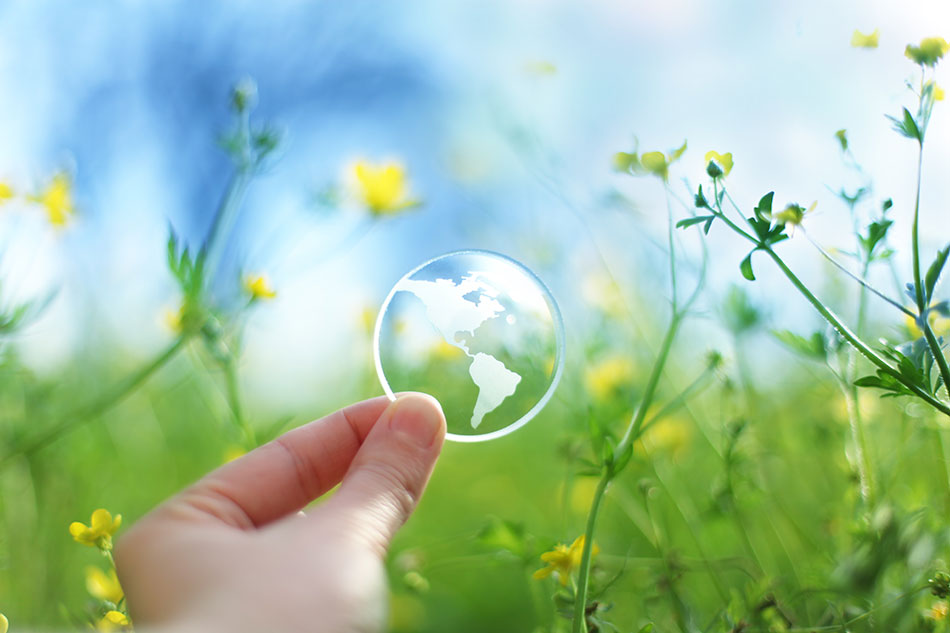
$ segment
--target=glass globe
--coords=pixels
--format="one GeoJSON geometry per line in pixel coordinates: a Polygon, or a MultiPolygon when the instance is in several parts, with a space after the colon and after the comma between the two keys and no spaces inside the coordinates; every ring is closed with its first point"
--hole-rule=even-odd
{"type": "Polygon", "coordinates": [[[515,260],[489,251],[468,250],[451,253],[429,260],[399,279],[384,301],[375,326],[374,345],[376,370],[384,391],[393,400],[397,392],[418,391],[430,394],[440,400],[447,419],[447,439],[465,442],[483,441],[505,436],[530,421],[550,399],[563,371],[564,332],[559,310],[549,290],[530,270],[515,260]]]}

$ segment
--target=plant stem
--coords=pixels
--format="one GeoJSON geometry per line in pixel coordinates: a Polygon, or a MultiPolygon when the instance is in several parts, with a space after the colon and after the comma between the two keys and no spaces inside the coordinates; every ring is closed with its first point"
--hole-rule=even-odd
{"type": "MultiPolygon", "coordinates": [[[[594,532],[602,498],[610,482],[617,473],[610,468],[605,468],[597,487],[588,516],[581,562],[578,572],[578,589],[575,595],[573,633],[587,633],[585,613],[589,583],[591,556],[594,532]]],[[[674,339],[684,315],[676,311],[672,316],[639,406],[624,435],[615,450],[615,455],[623,455],[629,446],[640,436],[646,413],[652,403],[658,383],[670,353],[674,339]]]]}
{"type": "Polygon", "coordinates": [[[870,458],[863,420],[857,398],[857,389],[852,382],[839,379],[839,386],[845,400],[851,431],[856,453],[856,458],[862,498],[869,509],[874,507],[876,500],[870,458]]]}
{"type": "Polygon", "coordinates": [[[950,416],[950,405],[936,398],[902,376],[898,371],[893,368],[852,331],[815,296],[770,247],[761,247],[763,251],[767,253],[797,289],[835,329],[850,344],[877,367],[894,378],[920,398],[944,414],[950,416]]]}
{"type": "Polygon", "coordinates": [[[133,391],[143,384],[146,380],[180,351],[190,338],[184,333],[170,345],[138,370],[121,381],[110,390],[91,403],[66,416],[66,420],[23,446],[10,451],[0,459],[0,465],[19,454],[31,454],[44,447],[65,433],[85,422],[96,417],[116,404],[133,391]]]}
{"type": "Polygon", "coordinates": [[[929,320],[925,318],[920,325],[929,346],[939,368],[945,391],[950,395],[950,366],[948,366],[947,360],[939,343],[930,325],[929,320]]]}
{"type": "Polygon", "coordinates": [[[221,364],[225,375],[225,379],[228,403],[231,409],[234,423],[242,437],[246,450],[251,450],[257,446],[256,438],[253,430],[248,423],[244,415],[240,395],[237,371],[234,360],[230,358],[221,364]]]}
{"type": "Polygon", "coordinates": [[[707,367],[697,378],[675,397],[668,402],[648,420],[642,425],[640,433],[642,435],[650,428],[668,415],[682,406],[698,391],[703,387],[714,371],[714,367],[707,367]]]}
{"type": "Polygon", "coordinates": [[[825,259],[850,278],[860,284],[864,288],[899,310],[912,318],[916,318],[917,315],[896,301],[885,295],[866,282],[865,280],[853,273],[833,257],[815,241],[811,237],[802,226],[800,229],[809,241],[819,252],[825,259]]]}
{"type": "Polygon", "coordinates": [[[919,143],[915,205],[912,227],[912,255],[915,295],[919,311],[922,314],[927,308],[921,277],[919,249],[919,215],[921,184],[923,143],[922,139],[919,143]]]}
{"type": "Polygon", "coordinates": [[[240,203],[251,179],[251,173],[249,167],[241,166],[233,175],[224,195],[218,207],[207,238],[201,250],[206,255],[206,278],[209,282],[213,280],[220,262],[226,242],[222,236],[228,235],[231,231],[240,207],[240,203]]]}
{"type": "Polygon", "coordinates": [[[587,595],[589,588],[589,573],[590,569],[593,535],[598,514],[603,497],[612,477],[606,470],[595,491],[591,507],[587,519],[584,545],[579,573],[577,590],[575,596],[573,627],[573,633],[587,633],[586,618],[587,595]]]}

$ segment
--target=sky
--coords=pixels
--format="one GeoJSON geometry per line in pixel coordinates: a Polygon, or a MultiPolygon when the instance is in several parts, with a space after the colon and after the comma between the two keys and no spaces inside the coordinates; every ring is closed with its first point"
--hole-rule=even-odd
{"type": "MultiPolygon", "coordinates": [[[[895,243],[906,244],[914,189],[914,146],[891,131],[885,117],[912,102],[903,82],[916,76],[903,47],[930,35],[950,36],[950,4],[944,1],[802,2],[577,2],[532,0],[386,3],[364,2],[71,2],[2,0],[0,12],[0,181],[30,192],[60,168],[73,173],[78,214],[71,226],[55,231],[26,203],[0,206],[0,280],[7,300],[56,294],[51,306],[18,343],[28,364],[52,375],[77,354],[108,342],[134,358],[145,358],[172,337],[163,316],[178,301],[162,254],[169,225],[191,245],[200,245],[231,171],[216,139],[229,123],[226,95],[236,80],[253,76],[260,94],[255,120],[270,122],[285,134],[278,161],[252,185],[227,253],[229,267],[269,274],[279,295],[250,315],[241,377],[261,410],[291,408],[352,384],[371,358],[360,314],[376,307],[401,274],[437,254],[463,248],[485,248],[514,256],[535,270],[554,290],[577,345],[588,307],[579,286],[607,266],[636,295],[663,293],[661,246],[667,204],[657,183],[614,174],[609,159],[618,150],[689,148],[671,180],[685,198],[681,177],[700,182],[706,150],[731,151],[736,159],[729,186],[750,205],[772,189],[778,202],[819,203],[808,233],[827,246],[846,245],[847,216],[828,189],[860,183],[842,164],[833,132],[846,127],[855,154],[874,179],[874,199],[894,198],[895,243]],[[358,158],[405,162],[421,208],[372,224],[351,207],[329,211],[314,202],[319,192],[344,179],[345,170],[358,158]],[[861,51],[848,46],[853,30],[881,30],[879,49],[861,51]]],[[[947,241],[948,102],[937,106],[925,162],[922,216],[924,253],[947,241]]],[[[760,281],[748,288],[791,326],[813,317],[771,268],[756,260],[760,281]]],[[[713,290],[738,282],[739,242],[713,231],[711,276],[713,290]]],[[[827,273],[800,237],[783,246],[790,261],[818,285],[827,273]]],[[[686,236],[682,246],[695,256],[697,242],[686,236]]]]}

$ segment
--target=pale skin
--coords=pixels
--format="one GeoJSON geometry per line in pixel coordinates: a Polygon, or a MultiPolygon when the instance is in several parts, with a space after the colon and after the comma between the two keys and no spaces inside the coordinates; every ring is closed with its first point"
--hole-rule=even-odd
{"type": "Polygon", "coordinates": [[[117,541],[115,555],[119,575],[137,630],[156,633],[227,632],[370,632],[383,630],[386,612],[386,585],[383,561],[392,537],[413,511],[427,483],[445,438],[445,418],[437,401],[422,394],[402,394],[394,403],[383,397],[364,401],[294,430],[215,471],[153,510],[117,541]],[[328,500],[300,515],[300,510],[338,484],[339,488],[328,500]]]}

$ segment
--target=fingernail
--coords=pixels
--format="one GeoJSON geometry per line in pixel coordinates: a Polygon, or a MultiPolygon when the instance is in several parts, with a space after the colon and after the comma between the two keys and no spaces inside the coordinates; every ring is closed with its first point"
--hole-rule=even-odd
{"type": "Polygon", "coordinates": [[[399,397],[391,406],[393,410],[389,428],[421,448],[430,448],[441,431],[443,415],[441,407],[436,399],[424,394],[407,394],[399,397]]]}

